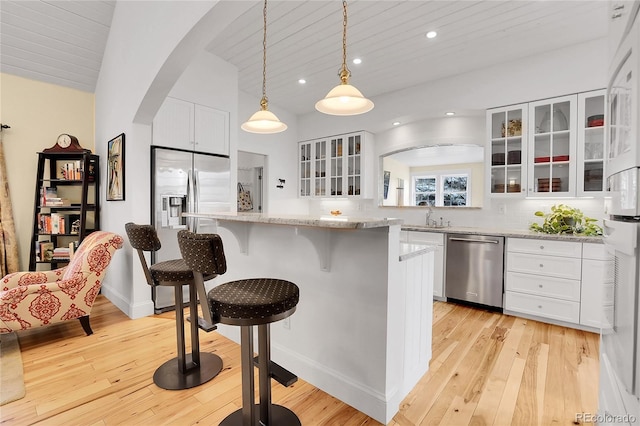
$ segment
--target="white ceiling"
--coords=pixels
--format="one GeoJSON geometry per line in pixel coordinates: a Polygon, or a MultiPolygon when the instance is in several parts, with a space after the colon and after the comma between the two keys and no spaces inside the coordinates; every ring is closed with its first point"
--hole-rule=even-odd
{"type": "MultiPolygon", "coordinates": [[[[351,83],[375,102],[377,96],[400,89],[606,36],[607,29],[607,1],[546,1],[502,0],[392,1],[353,0],[348,3],[347,53],[349,61],[356,57],[363,58],[360,65],[348,64],[352,74],[351,83]],[[425,37],[427,30],[437,30],[438,37],[430,40],[425,37]]],[[[0,71],[93,92],[116,1],[20,1],[0,0],[0,71]]],[[[338,1],[305,1],[271,0],[268,4],[267,94],[271,104],[298,114],[312,111],[314,104],[339,82],[337,75],[342,59],[342,4],[338,1]],[[307,85],[298,84],[298,78],[306,78],[307,85]]],[[[240,89],[259,98],[262,92],[262,1],[255,1],[255,5],[209,44],[209,51],[238,67],[240,89]]]]}

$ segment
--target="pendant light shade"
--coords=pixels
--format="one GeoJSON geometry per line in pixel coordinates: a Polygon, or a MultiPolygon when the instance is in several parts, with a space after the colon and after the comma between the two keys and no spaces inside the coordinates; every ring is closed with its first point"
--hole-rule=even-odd
{"type": "Polygon", "coordinates": [[[365,113],[373,109],[374,105],[372,101],[364,97],[360,91],[349,83],[350,72],[346,65],[346,40],[347,18],[347,6],[346,1],[343,1],[343,57],[342,66],[339,75],[341,83],[335,87],[321,100],[316,103],[315,108],[322,113],[333,115],[341,115],[345,116],[365,113]]]}
{"type": "Polygon", "coordinates": [[[261,109],[252,115],[249,120],[242,124],[241,128],[245,131],[253,133],[260,133],[264,134],[277,133],[281,132],[287,129],[287,125],[279,120],[276,115],[268,110],[266,98],[262,98],[261,105],[265,105],[261,109]]]}
{"type": "Polygon", "coordinates": [[[246,122],[241,125],[242,130],[253,133],[267,134],[278,133],[287,129],[287,125],[279,120],[276,115],[268,110],[268,99],[266,95],[266,46],[267,24],[267,0],[265,0],[263,11],[263,69],[262,92],[262,98],[260,102],[261,109],[252,115],[246,122]]]}

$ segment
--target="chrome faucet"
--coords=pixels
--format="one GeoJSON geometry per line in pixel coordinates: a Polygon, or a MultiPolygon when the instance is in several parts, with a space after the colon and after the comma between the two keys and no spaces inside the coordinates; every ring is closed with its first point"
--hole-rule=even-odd
{"type": "Polygon", "coordinates": [[[429,206],[427,206],[426,221],[426,225],[429,226],[431,225],[431,222],[430,217],[433,212],[432,208],[429,206]]]}

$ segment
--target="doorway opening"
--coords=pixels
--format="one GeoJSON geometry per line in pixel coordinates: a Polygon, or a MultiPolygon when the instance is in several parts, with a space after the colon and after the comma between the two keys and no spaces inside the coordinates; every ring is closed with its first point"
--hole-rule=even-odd
{"type": "Polygon", "coordinates": [[[266,163],[266,155],[242,151],[238,151],[238,166],[237,177],[238,183],[242,184],[243,188],[250,191],[253,207],[249,212],[264,213],[264,201],[265,197],[264,184],[264,179],[266,163]]]}

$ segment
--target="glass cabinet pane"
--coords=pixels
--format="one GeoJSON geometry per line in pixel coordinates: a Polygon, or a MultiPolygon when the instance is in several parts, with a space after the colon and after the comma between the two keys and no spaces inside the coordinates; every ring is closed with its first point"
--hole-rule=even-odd
{"type": "Polygon", "coordinates": [[[300,196],[311,196],[311,143],[303,143],[298,146],[300,146],[300,185],[299,183],[300,196]]]}
{"type": "Polygon", "coordinates": [[[532,110],[533,134],[532,146],[529,151],[532,156],[529,167],[533,167],[533,172],[530,176],[529,188],[535,193],[567,193],[571,191],[570,186],[575,178],[572,174],[573,167],[569,163],[576,160],[570,156],[576,151],[573,147],[573,136],[570,127],[573,106],[571,101],[565,97],[555,102],[541,103],[534,106],[532,110]]]}
{"type": "Polygon", "coordinates": [[[605,191],[603,178],[604,172],[605,138],[605,90],[580,94],[579,101],[580,117],[578,121],[578,155],[580,163],[578,167],[578,195],[591,195],[595,192],[605,191]]]}
{"type": "MultiPolygon", "coordinates": [[[[523,127],[523,107],[512,107],[491,113],[489,122],[491,139],[490,150],[491,177],[490,192],[494,194],[521,193],[522,181],[522,159],[523,141],[522,137],[523,127]]],[[[467,202],[458,198],[454,200],[450,200],[448,204],[467,202]]]]}

